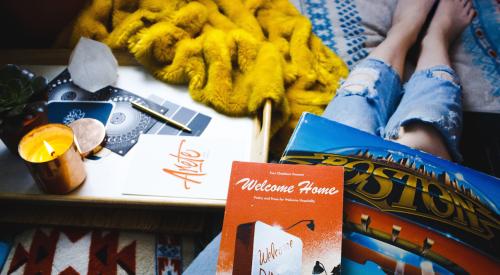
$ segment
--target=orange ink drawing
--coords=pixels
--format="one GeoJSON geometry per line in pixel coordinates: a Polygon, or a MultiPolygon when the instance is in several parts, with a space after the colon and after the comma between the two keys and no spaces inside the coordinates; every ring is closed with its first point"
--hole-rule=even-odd
{"type": "Polygon", "coordinates": [[[174,157],[176,162],[173,165],[174,169],[164,168],[163,171],[178,178],[182,180],[184,187],[186,190],[190,189],[191,184],[202,184],[202,177],[207,174],[203,171],[203,165],[204,161],[203,157],[201,153],[193,149],[189,149],[185,147],[186,140],[182,139],[179,145],[177,152],[174,154],[170,154],[170,156],[174,157]]]}

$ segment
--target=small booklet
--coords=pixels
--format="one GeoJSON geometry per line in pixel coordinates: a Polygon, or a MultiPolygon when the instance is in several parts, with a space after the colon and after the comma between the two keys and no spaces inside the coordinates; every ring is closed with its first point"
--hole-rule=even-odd
{"type": "Polygon", "coordinates": [[[342,233],[343,175],[343,167],[238,162],[234,161],[232,167],[217,267],[217,274],[250,274],[254,275],[275,274],[315,274],[335,272],[340,269],[342,233]]]}
{"type": "Polygon", "coordinates": [[[182,198],[225,200],[227,196],[228,184],[232,160],[248,160],[248,154],[237,140],[220,138],[215,139],[198,137],[184,136],[152,135],[141,135],[139,142],[131,151],[132,157],[122,189],[122,193],[129,195],[164,196],[182,198]]]}

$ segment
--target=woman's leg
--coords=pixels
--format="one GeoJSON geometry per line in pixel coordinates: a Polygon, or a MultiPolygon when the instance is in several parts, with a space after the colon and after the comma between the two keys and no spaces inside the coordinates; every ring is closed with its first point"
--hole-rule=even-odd
{"type": "Polygon", "coordinates": [[[435,0],[426,0],[422,1],[408,0],[399,0],[393,15],[392,21],[392,25],[387,35],[386,39],[373,50],[368,57],[382,60],[386,63],[393,67],[400,77],[403,75],[404,67],[406,56],[409,50],[415,43],[429,12],[434,4],[435,0]]]}
{"type": "Polygon", "coordinates": [[[448,51],[452,43],[470,22],[474,14],[470,0],[440,0],[437,10],[421,45],[421,52],[419,57],[415,74],[405,86],[404,94],[399,106],[387,124],[386,133],[387,137],[405,145],[422,150],[446,159],[460,160],[457,148],[458,144],[458,138],[461,126],[461,93],[457,76],[451,68],[448,51]]]}
{"type": "Polygon", "coordinates": [[[449,48],[471,21],[475,12],[472,7],[472,0],[441,0],[427,32],[421,44],[421,52],[418,60],[416,69],[417,71],[431,68],[436,66],[445,65],[451,67],[451,63],[449,57],[449,48]]]}
{"type": "Polygon", "coordinates": [[[322,116],[376,135],[381,135],[389,117],[393,112],[401,96],[401,83],[400,78],[402,74],[407,53],[410,48],[415,42],[430,10],[436,0],[399,0],[393,16],[392,25],[385,40],[372,51],[368,57],[354,68],[338,90],[336,96],[330,103],[322,116]]]}

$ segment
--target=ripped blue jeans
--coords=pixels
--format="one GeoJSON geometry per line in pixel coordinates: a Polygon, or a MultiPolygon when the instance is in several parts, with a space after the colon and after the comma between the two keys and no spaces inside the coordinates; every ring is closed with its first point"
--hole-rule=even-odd
{"type": "Polygon", "coordinates": [[[381,60],[370,58],[358,64],[343,83],[337,92],[336,96],[330,103],[323,114],[323,117],[330,119],[387,139],[398,139],[399,128],[415,122],[419,122],[433,126],[441,134],[450,154],[455,161],[461,161],[461,156],[458,149],[458,138],[461,132],[462,118],[462,104],[461,89],[458,77],[454,71],[448,66],[437,66],[424,70],[415,72],[407,83],[402,88],[400,78],[392,67],[381,60]]]}

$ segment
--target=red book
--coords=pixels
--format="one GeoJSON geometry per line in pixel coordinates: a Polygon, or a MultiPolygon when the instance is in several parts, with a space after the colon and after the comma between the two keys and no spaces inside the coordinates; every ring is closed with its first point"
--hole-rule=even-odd
{"type": "Polygon", "coordinates": [[[325,273],[330,274],[334,270],[339,270],[341,255],[343,184],[343,168],[335,166],[320,166],[233,162],[221,240],[221,244],[216,274],[236,274],[240,275],[253,274],[264,275],[275,274],[316,274],[325,273]]]}

